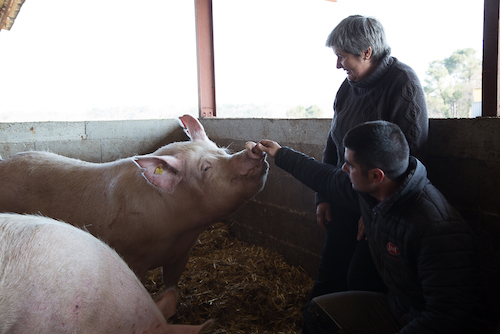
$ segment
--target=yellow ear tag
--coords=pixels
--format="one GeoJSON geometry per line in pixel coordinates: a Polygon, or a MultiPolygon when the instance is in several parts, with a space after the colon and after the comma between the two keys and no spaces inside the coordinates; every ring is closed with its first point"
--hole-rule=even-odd
{"type": "Polygon", "coordinates": [[[159,175],[163,174],[163,172],[162,165],[160,164],[159,163],[157,168],[156,168],[154,173],[157,174],[161,174],[159,175]]]}

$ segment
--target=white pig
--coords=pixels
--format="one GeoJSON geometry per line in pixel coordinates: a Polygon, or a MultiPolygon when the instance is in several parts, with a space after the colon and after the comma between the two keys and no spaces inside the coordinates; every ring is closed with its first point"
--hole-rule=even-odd
{"type": "Polygon", "coordinates": [[[246,149],[232,155],[210,140],[198,120],[185,114],[180,118],[192,140],[168,144],[149,155],[137,156],[107,163],[91,163],[46,152],[29,152],[19,153],[0,161],[0,212],[39,213],[84,228],[116,249],[140,279],[144,279],[147,270],[163,266],[163,278],[166,286],[175,286],[185,267],[192,247],[197,241],[199,234],[215,222],[229,215],[259,192],[265,183],[269,166],[264,156],[251,152],[256,143],[247,142],[246,149]]]}
{"type": "Polygon", "coordinates": [[[44,217],[31,215],[7,214],[0,214],[0,334],[24,334],[28,333],[47,334],[69,333],[80,334],[109,334],[156,333],[161,334],[200,333],[213,325],[211,320],[197,326],[168,324],[165,319],[174,314],[177,301],[175,290],[168,291],[155,303],[139,280],[117,253],[104,243],[88,233],[68,224],[44,217]]]}

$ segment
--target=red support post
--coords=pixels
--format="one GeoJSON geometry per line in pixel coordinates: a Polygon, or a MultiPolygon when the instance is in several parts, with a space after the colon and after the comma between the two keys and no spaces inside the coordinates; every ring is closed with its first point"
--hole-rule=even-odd
{"type": "Polygon", "coordinates": [[[216,117],[215,86],[214,57],[213,32],[212,0],[195,0],[196,24],[197,57],[198,71],[198,87],[199,117],[216,117]]]}

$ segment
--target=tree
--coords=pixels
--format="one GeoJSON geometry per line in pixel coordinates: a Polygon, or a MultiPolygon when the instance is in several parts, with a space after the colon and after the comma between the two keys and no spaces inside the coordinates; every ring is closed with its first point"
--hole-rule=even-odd
{"type": "Polygon", "coordinates": [[[304,106],[300,105],[296,107],[291,109],[290,109],[286,112],[286,116],[289,118],[319,118],[323,116],[323,111],[316,105],[312,105],[306,109],[304,106]]]}
{"type": "Polygon", "coordinates": [[[476,56],[477,51],[472,48],[467,48],[454,51],[451,56],[442,60],[436,60],[430,63],[426,75],[424,90],[427,102],[430,117],[444,117],[448,118],[461,117],[469,117],[472,104],[472,88],[481,86],[481,60],[476,56]]]}

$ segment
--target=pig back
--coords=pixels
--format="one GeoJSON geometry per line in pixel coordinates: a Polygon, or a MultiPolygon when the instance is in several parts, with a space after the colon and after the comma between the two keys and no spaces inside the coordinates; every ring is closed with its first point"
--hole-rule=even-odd
{"type": "MultiPolygon", "coordinates": [[[[107,164],[90,163],[75,159],[69,158],[48,152],[33,151],[16,154],[0,162],[0,183],[2,187],[0,191],[0,212],[38,213],[67,221],[66,212],[77,212],[81,206],[94,206],[103,201],[99,198],[107,184],[113,181],[106,179],[107,164]],[[54,216],[52,212],[59,212],[54,216]]],[[[78,213],[85,214],[84,210],[78,213]]],[[[116,173],[119,168],[114,168],[116,173]]]]}
{"type": "Polygon", "coordinates": [[[149,187],[143,179],[139,171],[130,159],[123,159],[108,163],[92,163],[70,158],[47,152],[40,152],[34,151],[17,154],[0,162],[0,212],[39,214],[61,220],[74,225],[86,228],[93,234],[108,241],[107,235],[100,230],[107,230],[109,224],[118,220],[125,209],[134,210],[135,202],[130,200],[130,193],[137,193],[144,197],[149,187]]]}
{"type": "Polygon", "coordinates": [[[137,278],[119,256],[109,247],[88,233],[66,224],[42,217],[11,214],[0,214],[0,295],[2,299],[0,306],[0,333],[125,333],[126,329],[147,330],[154,324],[167,326],[161,313],[137,278]]]}

